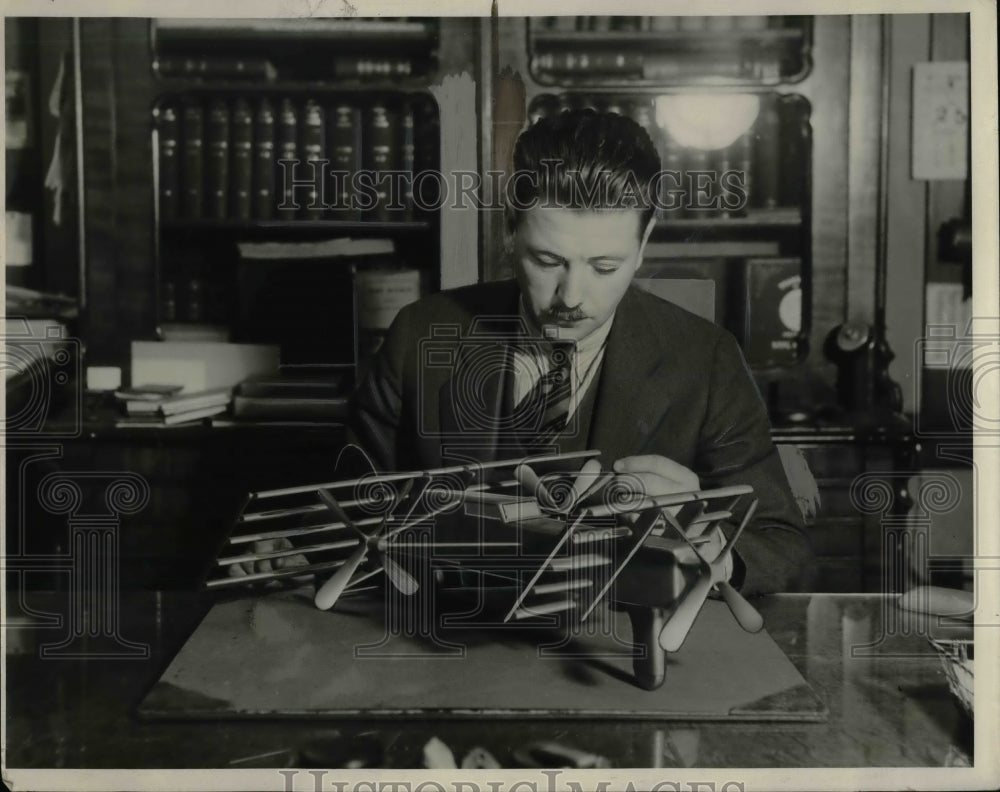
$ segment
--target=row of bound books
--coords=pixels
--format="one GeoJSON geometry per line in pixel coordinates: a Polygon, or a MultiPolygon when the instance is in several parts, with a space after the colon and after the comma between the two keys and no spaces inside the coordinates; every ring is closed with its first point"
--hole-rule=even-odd
{"type": "Polygon", "coordinates": [[[545,94],[535,98],[530,109],[532,121],[577,107],[593,107],[630,116],[646,130],[659,153],[663,170],[671,173],[660,180],[661,204],[673,206],[660,212],[665,216],[707,217],[714,214],[738,216],[754,209],[772,210],[781,207],[801,207],[805,199],[809,163],[807,109],[797,97],[781,97],[771,94],[761,95],[758,116],[747,130],[728,145],[713,149],[681,144],[656,121],[655,105],[647,98],[607,98],[586,94],[545,94]]]}
{"type": "Polygon", "coordinates": [[[160,105],[158,124],[159,204],[161,220],[286,220],[405,221],[425,217],[423,206],[434,206],[438,181],[431,178],[422,183],[419,202],[414,202],[412,174],[433,170],[437,166],[439,133],[436,108],[426,96],[398,97],[387,101],[376,97],[363,104],[354,99],[322,99],[275,95],[256,98],[218,96],[173,98],[160,105]],[[404,178],[389,177],[388,171],[403,172],[404,178]]]}
{"type": "Polygon", "coordinates": [[[643,31],[660,32],[697,32],[701,31],[722,32],[738,31],[749,32],[800,25],[795,18],[762,15],[726,16],[692,16],[552,16],[535,18],[532,25],[536,31],[564,32],[639,32],[643,31]]]}
{"type": "Polygon", "coordinates": [[[655,81],[682,81],[697,80],[707,76],[757,82],[774,82],[779,79],[782,60],[780,53],[749,43],[733,51],[702,53],[653,53],[630,50],[581,50],[546,52],[534,56],[531,61],[532,71],[551,75],[556,78],[582,78],[593,77],[655,81]]]}
{"type": "MultiPolygon", "coordinates": [[[[271,59],[257,56],[212,56],[200,55],[159,55],[153,63],[154,73],[164,79],[216,80],[258,82],[273,82],[283,78],[297,76],[297,72],[282,63],[280,69],[271,59]]],[[[399,79],[426,72],[430,62],[426,59],[407,57],[370,57],[349,56],[335,56],[323,67],[317,63],[314,68],[325,77],[340,79],[372,80],[392,78],[399,79]]]]}

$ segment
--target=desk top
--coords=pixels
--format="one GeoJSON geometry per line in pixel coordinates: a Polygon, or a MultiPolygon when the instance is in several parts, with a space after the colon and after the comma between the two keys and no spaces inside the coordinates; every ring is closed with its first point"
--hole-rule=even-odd
{"type": "MultiPolygon", "coordinates": [[[[642,719],[446,720],[402,722],[358,719],[317,721],[300,719],[190,722],[142,722],[135,717],[136,707],[213,604],[206,595],[180,592],[121,592],[115,628],[119,639],[90,637],[66,618],[70,595],[27,591],[20,596],[19,626],[8,631],[7,763],[9,767],[172,768],[246,767],[247,757],[279,751],[278,758],[256,766],[283,766],[280,757],[297,756],[297,749],[319,738],[330,742],[375,730],[381,742],[385,767],[420,767],[423,745],[434,735],[446,743],[458,759],[477,745],[488,749],[505,767],[515,766],[514,752],[530,740],[556,740],[606,756],[618,767],[927,767],[960,764],[972,757],[972,723],[952,697],[938,659],[926,640],[921,622],[900,612],[893,602],[876,595],[777,595],[758,602],[771,636],[826,705],[829,720],[817,723],[679,722],[650,717],[642,719]]],[[[16,609],[19,597],[14,593],[7,602],[16,609]]]]}
{"type": "Polygon", "coordinates": [[[392,720],[454,718],[545,718],[693,720],[823,720],[826,708],[765,630],[752,634],[741,629],[723,602],[708,600],[679,652],[668,655],[666,683],[658,690],[644,690],[634,682],[631,666],[634,650],[628,616],[603,609],[583,624],[561,631],[539,617],[533,624],[487,622],[465,602],[447,616],[448,599],[431,604],[430,611],[438,614],[432,629],[420,627],[419,611],[426,606],[420,598],[362,596],[342,599],[331,612],[315,608],[309,589],[219,602],[211,609],[138,709],[140,716],[156,718],[297,717],[381,717],[392,720]]]}

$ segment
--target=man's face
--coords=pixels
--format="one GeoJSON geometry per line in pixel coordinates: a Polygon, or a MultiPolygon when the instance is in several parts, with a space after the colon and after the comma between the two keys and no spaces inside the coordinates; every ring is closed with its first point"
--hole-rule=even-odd
{"type": "Polygon", "coordinates": [[[642,214],[639,210],[586,211],[551,207],[535,207],[522,214],[515,235],[516,276],[529,311],[540,326],[556,325],[561,338],[579,340],[603,324],[615,311],[641,262],[643,250],[654,222],[641,230],[642,214]]]}

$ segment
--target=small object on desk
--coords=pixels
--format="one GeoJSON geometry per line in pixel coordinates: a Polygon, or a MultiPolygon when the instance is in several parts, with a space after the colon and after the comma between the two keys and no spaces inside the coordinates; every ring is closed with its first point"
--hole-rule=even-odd
{"type": "Polygon", "coordinates": [[[86,370],[86,386],[88,391],[113,391],[121,385],[121,368],[116,366],[88,366],[86,370]]]}
{"type": "Polygon", "coordinates": [[[181,412],[168,414],[163,415],[162,421],[163,425],[167,426],[198,421],[218,415],[226,412],[228,408],[227,404],[219,404],[181,412]]]}
{"type": "Polygon", "coordinates": [[[228,404],[232,395],[230,386],[219,387],[193,393],[182,393],[161,402],[159,406],[160,412],[165,416],[170,416],[211,407],[224,406],[228,404]]]}
{"type": "Polygon", "coordinates": [[[609,760],[605,757],[595,753],[585,751],[553,741],[539,741],[521,747],[515,750],[514,757],[518,767],[541,768],[564,768],[585,769],[608,768],[612,766],[609,760]]]}
{"type": "Polygon", "coordinates": [[[377,732],[366,732],[347,738],[343,737],[339,731],[334,730],[325,735],[315,736],[301,746],[299,752],[299,765],[308,768],[338,768],[349,769],[382,767],[384,752],[382,742],[377,732]]]}
{"type": "Polygon", "coordinates": [[[938,653],[952,694],[956,697],[964,710],[971,717],[974,713],[974,662],[973,641],[969,639],[938,639],[930,638],[930,642],[938,653]]]}
{"type": "Polygon", "coordinates": [[[131,341],[131,361],[133,382],[175,382],[184,386],[186,392],[196,392],[224,386],[231,388],[253,373],[276,370],[279,363],[279,350],[277,346],[261,344],[242,344],[200,341],[131,341]]]}
{"type": "Polygon", "coordinates": [[[974,615],[975,603],[974,596],[972,592],[935,586],[918,586],[902,594],[898,600],[898,604],[901,609],[930,615],[946,617],[968,621],[972,621],[974,615]]]}
{"type": "Polygon", "coordinates": [[[233,759],[228,762],[229,767],[239,769],[262,768],[288,768],[300,765],[298,753],[292,748],[286,747],[233,759]]]}
{"type": "Polygon", "coordinates": [[[453,754],[449,747],[436,736],[432,736],[430,740],[423,746],[423,765],[428,769],[457,769],[457,765],[453,754]]]}
{"type": "Polygon", "coordinates": [[[118,388],[115,392],[116,398],[125,401],[133,400],[142,401],[158,402],[177,394],[182,390],[183,386],[178,384],[167,384],[151,383],[123,388],[118,388]]]}
{"type": "Polygon", "coordinates": [[[484,748],[477,746],[471,749],[462,760],[461,769],[500,769],[501,765],[491,753],[484,748]]]}

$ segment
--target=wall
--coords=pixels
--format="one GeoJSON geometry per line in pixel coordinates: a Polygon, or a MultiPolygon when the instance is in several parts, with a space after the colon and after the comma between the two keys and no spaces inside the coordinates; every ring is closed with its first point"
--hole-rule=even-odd
{"type": "Polygon", "coordinates": [[[965,181],[917,181],[911,177],[912,111],[912,77],[914,64],[926,61],[968,60],[968,16],[964,14],[914,15],[890,16],[888,212],[886,231],[887,253],[887,339],[896,356],[889,373],[903,387],[904,411],[915,412],[922,406],[915,370],[915,342],[925,334],[925,281],[961,281],[961,267],[939,261],[937,233],[942,223],[962,214],[965,190],[965,181]]]}

